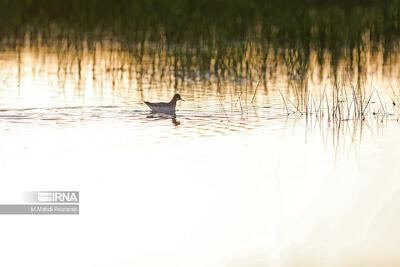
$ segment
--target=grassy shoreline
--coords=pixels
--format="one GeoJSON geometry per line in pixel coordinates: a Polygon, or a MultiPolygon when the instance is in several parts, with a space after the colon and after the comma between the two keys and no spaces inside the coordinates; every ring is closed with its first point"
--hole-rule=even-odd
{"type": "Polygon", "coordinates": [[[281,47],[300,46],[304,47],[311,46],[332,49],[345,46],[354,46],[361,42],[364,34],[368,32],[370,40],[374,42],[389,42],[400,37],[400,2],[396,0],[374,1],[327,1],[309,0],[305,1],[285,0],[278,1],[242,0],[203,0],[199,1],[177,0],[138,0],[134,1],[122,0],[115,1],[97,0],[73,0],[65,1],[43,0],[1,0],[0,5],[0,38],[23,38],[28,31],[33,38],[39,34],[45,38],[55,38],[68,37],[99,40],[109,38],[122,42],[126,40],[134,42],[152,41],[173,44],[189,43],[195,45],[212,43],[219,44],[248,41],[277,43],[281,47]]]}
{"type": "Polygon", "coordinates": [[[315,56],[322,69],[328,58],[334,75],[341,61],[345,60],[351,69],[353,65],[361,69],[365,57],[376,52],[382,54],[384,63],[399,51],[400,29],[400,0],[373,1],[313,0],[296,1],[292,0],[272,0],[268,1],[254,0],[202,0],[198,1],[180,0],[119,0],[115,1],[99,0],[71,0],[67,1],[41,0],[0,0],[0,48],[17,49],[29,43],[34,46],[47,45],[60,47],[59,51],[71,49],[78,55],[85,49],[94,50],[99,45],[105,48],[128,52],[139,64],[144,56],[156,59],[167,55],[174,60],[168,63],[185,73],[193,71],[220,73],[249,73],[248,69],[253,69],[257,76],[273,69],[270,58],[277,58],[287,66],[290,76],[305,76],[309,69],[311,57],[315,56]]]}

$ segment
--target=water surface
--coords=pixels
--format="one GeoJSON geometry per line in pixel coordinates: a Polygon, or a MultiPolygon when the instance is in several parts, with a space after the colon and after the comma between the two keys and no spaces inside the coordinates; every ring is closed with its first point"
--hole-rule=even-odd
{"type": "Polygon", "coordinates": [[[74,217],[3,217],[2,238],[9,241],[0,245],[5,259],[15,266],[27,266],[39,263],[43,266],[79,266],[311,266],[398,265],[400,261],[397,251],[400,240],[397,235],[400,168],[396,163],[399,153],[398,56],[394,55],[391,64],[382,63],[383,53],[365,55],[363,67],[352,70],[343,61],[334,72],[328,63],[322,68],[312,60],[305,74],[291,69],[282,61],[270,60],[278,65],[263,76],[255,68],[238,73],[179,72],[167,52],[158,59],[151,54],[139,61],[123,50],[99,47],[94,50],[64,50],[60,47],[24,45],[17,49],[4,49],[0,54],[0,148],[1,187],[4,192],[39,190],[79,190],[81,195],[81,215],[74,217]],[[347,105],[344,91],[350,96],[357,86],[367,98],[372,96],[363,120],[357,120],[349,113],[335,121],[329,120],[329,104],[336,96],[332,93],[338,84],[343,88],[339,96],[343,106],[347,105]],[[187,101],[178,103],[176,116],[150,113],[142,101],[168,101],[177,91],[187,101]],[[307,114],[306,99],[312,99],[311,113],[307,114]],[[318,105],[326,116],[316,116],[318,105]],[[24,258],[17,253],[24,250],[24,258]],[[319,101],[326,96],[327,102],[319,101]]]}

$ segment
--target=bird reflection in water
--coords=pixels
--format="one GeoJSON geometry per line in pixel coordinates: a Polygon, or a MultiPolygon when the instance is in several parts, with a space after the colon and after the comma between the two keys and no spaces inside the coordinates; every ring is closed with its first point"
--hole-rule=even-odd
{"type": "Polygon", "coordinates": [[[181,122],[176,118],[176,114],[174,113],[168,114],[170,113],[162,113],[152,112],[145,118],[148,118],[156,120],[164,120],[171,119],[173,125],[177,126],[181,124],[181,122]]]}

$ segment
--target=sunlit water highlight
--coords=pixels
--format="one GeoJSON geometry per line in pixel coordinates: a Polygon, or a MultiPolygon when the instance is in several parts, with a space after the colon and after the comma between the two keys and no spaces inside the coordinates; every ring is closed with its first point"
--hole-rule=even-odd
{"type": "MultiPolygon", "coordinates": [[[[398,66],[394,64],[387,76],[383,70],[367,72],[364,83],[374,85],[385,103],[375,96],[370,107],[370,113],[362,124],[349,119],[338,126],[324,119],[297,113],[288,115],[280,91],[295,103],[296,97],[289,87],[294,83],[280,72],[265,84],[258,85],[257,78],[247,80],[234,78],[218,82],[215,76],[205,82],[189,78],[182,80],[170,73],[163,77],[150,73],[151,67],[143,63],[144,71],[119,69],[111,69],[110,64],[123,59],[123,53],[102,52],[101,56],[83,55],[80,67],[70,53],[61,57],[50,50],[26,47],[18,51],[0,52],[0,148],[1,187],[4,192],[19,192],[29,190],[79,190],[81,194],[81,214],[76,217],[3,216],[1,229],[3,258],[13,266],[69,266],[309,266],[400,265],[397,251],[400,241],[397,228],[400,218],[398,214],[400,166],[396,163],[400,149],[398,139],[400,132],[397,107],[392,104],[398,66]],[[187,101],[178,104],[176,116],[150,113],[142,101],[168,101],[176,91],[187,101]],[[382,119],[371,115],[380,111],[382,104],[389,115],[382,119]]],[[[322,79],[309,79],[308,85],[317,97],[330,82],[331,74],[325,73],[322,79]]],[[[296,112],[295,106],[289,104],[290,112],[296,112]]]]}

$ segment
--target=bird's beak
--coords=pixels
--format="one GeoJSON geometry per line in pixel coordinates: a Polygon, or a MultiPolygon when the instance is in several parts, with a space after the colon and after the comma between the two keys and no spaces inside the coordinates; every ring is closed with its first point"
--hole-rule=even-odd
{"type": "Polygon", "coordinates": [[[185,100],[181,98],[180,100],[184,101],[185,103],[185,100]]]}

